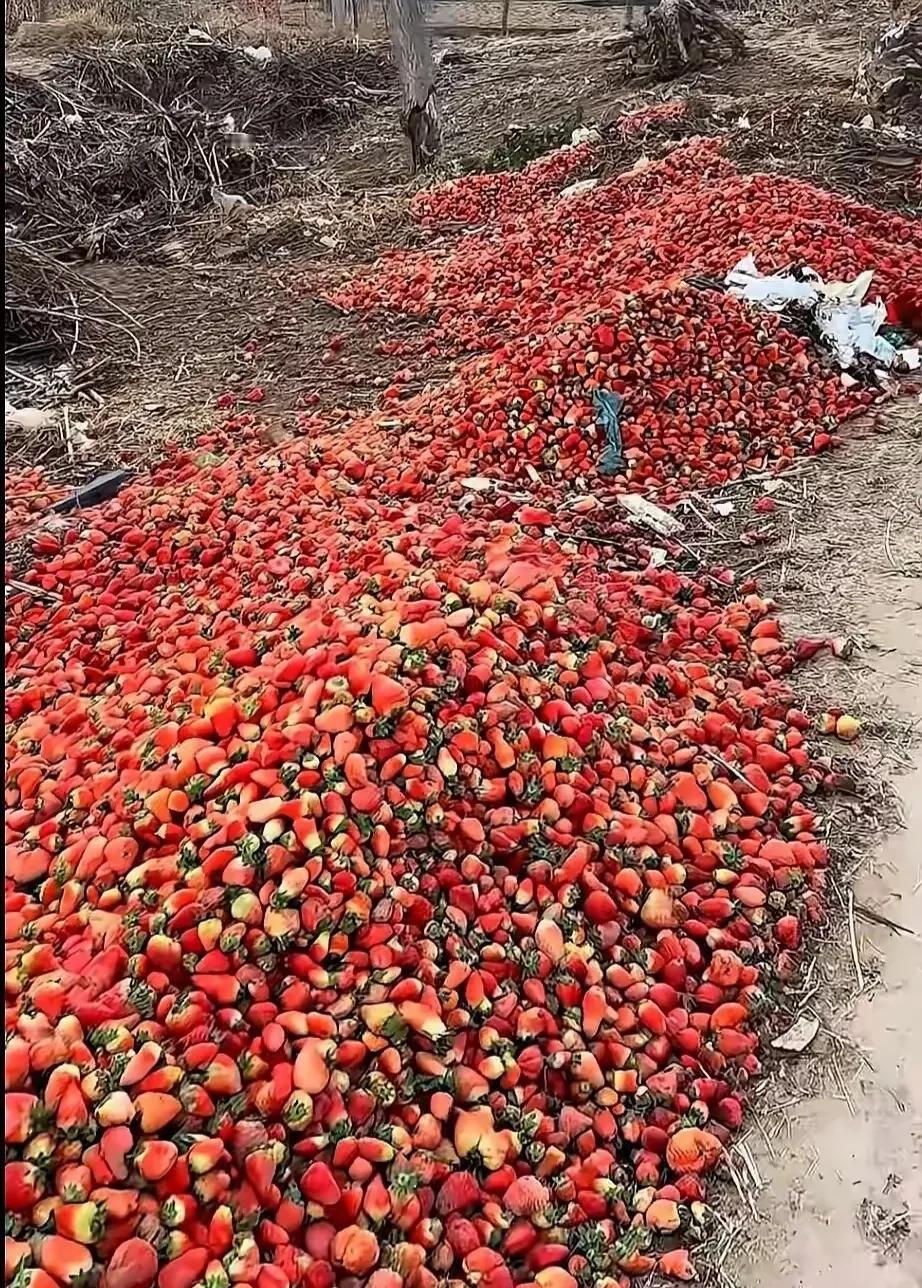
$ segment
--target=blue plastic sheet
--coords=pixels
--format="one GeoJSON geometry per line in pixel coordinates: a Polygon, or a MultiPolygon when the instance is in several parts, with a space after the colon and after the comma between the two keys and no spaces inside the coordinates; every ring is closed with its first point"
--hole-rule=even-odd
{"type": "Polygon", "coordinates": [[[622,396],[616,393],[604,390],[596,390],[593,396],[593,404],[597,422],[603,431],[605,438],[605,445],[598,464],[599,471],[604,477],[621,473],[626,467],[620,427],[620,415],[624,400],[622,396]]]}

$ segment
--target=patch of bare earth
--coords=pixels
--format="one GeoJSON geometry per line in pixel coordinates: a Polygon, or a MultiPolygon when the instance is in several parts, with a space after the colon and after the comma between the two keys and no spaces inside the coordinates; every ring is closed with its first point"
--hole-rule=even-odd
{"type": "Polygon", "coordinates": [[[724,521],[710,509],[711,496],[698,496],[689,512],[696,552],[757,572],[762,592],[775,598],[791,635],[851,637],[855,649],[847,658],[810,661],[795,674],[795,685],[812,712],[843,708],[862,719],[862,737],[849,748],[830,738],[827,752],[855,786],[826,807],[826,831],[835,856],[829,923],[812,944],[803,978],[786,996],[773,1035],[798,1022],[815,1035],[802,1052],[770,1051],[746,1131],[732,1151],[736,1200],[730,1187],[704,1260],[710,1282],[729,1288],[915,1288],[922,1280],[922,1021],[917,995],[922,971],[922,852],[917,843],[922,814],[922,408],[917,393],[846,429],[844,446],[821,461],[802,462],[773,493],[778,509],[761,527],[770,542],[747,551],[721,533],[722,526],[752,526],[747,497],[760,488],[757,482],[719,494],[737,507],[724,521]]]}

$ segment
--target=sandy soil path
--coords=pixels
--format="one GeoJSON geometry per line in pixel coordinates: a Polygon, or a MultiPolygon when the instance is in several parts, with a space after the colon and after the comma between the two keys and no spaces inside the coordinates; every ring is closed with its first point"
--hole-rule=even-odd
{"type": "Polygon", "coordinates": [[[917,933],[914,938],[857,918],[856,943],[864,987],[859,989],[844,916],[835,926],[831,942],[822,949],[812,981],[820,990],[808,1003],[825,1026],[808,1052],[773,1070],[770,1109],[749,1134],[749,1144],[766,1188],[754,1199],[762,1220],[744,1224],[725,1266],[726,1280],[747,1288],[917,1288],[922,1282],[922,835],[922,587],[922,405],[912,401],[889,410],[879,428],[853,439],[809,484],[816,499],[812,512],[795,522],[793,549],[800,562],[782,599],[797,627],[809,635],[846,629],[861,645],[847,672],[838,663],[812,677],[818,688],[867,715],[869,736],[859,755],[892,779],[904,825],[865,851],[854,887],[855,904],[878,911],[917,933]]]}

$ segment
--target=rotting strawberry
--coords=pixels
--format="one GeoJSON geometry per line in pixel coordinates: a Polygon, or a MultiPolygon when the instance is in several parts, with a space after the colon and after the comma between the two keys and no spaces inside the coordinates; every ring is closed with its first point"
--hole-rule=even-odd
{"type": "Polygon", "coordinates": [[[741,1117],[746,1084],[759,1070],[755,1022],[795,965],[803,921],[821,915],[827,857],[811,797],[831,775],[808,752],[809,724],[783,683],[794,663],[767,601],[663,539],[666,565],[611,501],[621,491],[653,492],[661,502],[828,445],[834,425],[871,399],[868,389],[847,390],[802,337],[718,294],[682,284],[679,273],[727,266],[744,205],[759,252],[814,254],[823,269],[878,255],[886,282],[904,223],[774,176],[742,177],[705,142],[581,197],[555,198],[592,155],[574,148],[524,173],[434,190],[418,203],[433,218],[470,208],[491,222],[440,258],[400,256],[342,294],[347,303],[439,312],[435,335],[486,348],[439,388],[403,398],[401,380],[384,410],[327,420],[314,413],[271,466],[253,456],[259,426],[235,414],[202,444],[211,464],[180,453],[130,483],[116,500],[37,536],[30,584],[61,599],[11,594],[8,619],[7,1176],[14,1259],[25,1244],[57,1285],[103,1269],[110,1288],[324,1285],[536,1282],[548,1288],[660,1271],[687,1278],[688,1255],[663,1243],[683,1236],[741,1117]],[[600,392],[624,397],[620,470],[600,473],[600,392]],[[523,219],[522,195],[542,197],[523,219]]]}

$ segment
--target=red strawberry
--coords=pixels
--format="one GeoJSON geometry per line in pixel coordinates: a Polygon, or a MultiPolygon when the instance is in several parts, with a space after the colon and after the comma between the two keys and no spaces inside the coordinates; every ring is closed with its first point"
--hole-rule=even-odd
{"type": "Polygon", "coordinates": [[[105,1270],[102,1281],[102,1288],[150,1288],[157,1274],[158,1260],[156,1253],[150,1244],[139,1238],[131,1238],[126,1241],[113,1253],[105,1270]]]}
{"type": "Polygon", "coordinates": [[[392,715],[396,711],[405,708],[409,700],[409,695],[405,687],[397,681],[382,673],[377,672],[372,675],[371,686],[371,699],[372,705],[377,715],[386,717],[392,715]]]}
{"type": "Polygon", "coordinates": [[[31,1258],[31,1247],[29,1243],[21,1240],[17,1240],[8,1235],[5,1238],[5,1283],[10,1283],[22,1263],[31,1258]]]}
{"type": "Polygon", "coordinates": [[[244,1162],[244,1171],[259,1198],[264,1200],[273,1182],[278,1162],[270,1149],[262,1149],[249,1154],[244,1162]]]}
{"type": "Polygon", "coordinates": [[[200,1278],[210,1259],[209,1251],[204,1248],[192,1247],[161,1268],[158,1277],[158,1288],[191,1288],[200,1278]]]}
{"type": "Polygon", "coordinates": [[[331,1206],[339,1201],[342,1191],[327,1163],[317,1160],[309,1166],[301,1178],[300,1187],[307,1201],[317,1203],[325,1207],[331,1206]]]}
{"type": "Polygon", "coordinates": [[[41,1268],[35,1268],[27,1269],[23,1268],[20,1272],[22,1276],[22,1288],[61,1288],[57,1280],[41,1268]]]}
{"type": "Polygon", "coordinates": [[[229,1149],[238,1165],[242,1165],[248,1153],[267,1144],[269,1137],[265,1124],[256,1119],[243,1119],[234,1125],[232,1134],[227,1144],[229,1149]]]}
{"type": "Polygon", "coordinates": [[[56,1121],[58,1128],[63,1131],[72,1131],[84,1128],[89,1121],[89,1109],[78,1082],[73,1080],[65,1089],[57,1106],[56,1121]]]}
{"type": "Polygon", "coordinates": [[[447,1222],[445,1230],[445,1237],[457,1257],[464,1258],[483,1244],[474,1225],[465,1218],[454,1215],[447,1222]]]}
{"type": "Polygon", "coordinates": [[[7,1163],[4,1170],[4,1194],[6,1206],[12,1213],[27,1213],[39,1200],[45,1192],[44,1178],[41,1171],[31,1163],[18,1161],[7,1163]]]}
{"type": "Polygon", "coordinates": [[[200,1176],[212,1170],[226,1155],[223,1141],[218,1138],[205,1138],[194,1143],[189,1150],[187,1157],[189,1168],[193,1174],[200,1176]]]}
{"type": "Polygon", "coordinates": [[[85,1245],[92,1245],[100,1239],[105,1230],[106,1218],[106,1208],[95,1202],[83,1202],[79,1203],[66,1203],[55,1210],[55,1227],[58,1234],[85,1245]]]}
{"type": "Polygon", "coordinates": [[[143,1142],[139,1148],[134,1161],[135,1167],[142,1178],[149,1182],[155,1182],[163,1179],[175,1164],[178,1157],[178,1148],[172,1141],[151,1140],[143,1142]]]}
{"type": "Polygon", "coordinates": [[[40,1267],[61,1283],[65,1285],[86,1275],[92,1269],[93,1259],[89,1249],[76,1241],[56,1235],[47,1235],[36,1240],[38,1246],[37,1253],[40,1267]]]}
{"type": "Polygon", "coordinates": [[[99,1152],[110,1172],[113,1179],[123,1181],[127,1179],[129,1172],[127,1157],[134,1147],[135,1142],[131,1129],[124,1124],[107,1128],[103,1133],[99,1141],[99,1152]]]}
{"type": "Polygon", "coordinates": [[[38,1097],[29,1092],[6,1092],[4,1099],[4,1139],[7,1144],[24,1144],[32,1135],[34,1115],[39,1104],[38,1097]]]}
{"type": "Polygon", "coordinates": [[[234,1236],[234,1218],[232,1209],[226,1205],[221,1205],[215,1211],[209,1224],[207,1238],[209,1250],[216,1256],[222,1256],[232,1247],[234,1236]]]}
{"type": "Polygon", "coordinates": [[[13,1034],[7,1041],[4,1054],[5,1066],[5,1087],[7,1091],[21,1087],[25,1083],[30,1071],[30,1051],[29,1044],[19,1035],[13,1034]]]}
{"type": "Polygon", "coordinates": [[[482,1192],[472,1173],[465,1171],[457,1171],[450,1175],[439,1190],[436,1202],[436,1210],[442,1215],[453,1213],[462,1213],[475,1207],[482,1201],[482,1192]]]}
{"type": "Polygon", "coordinates": [[[86,1201],[93,1187],[93,1177],[90,1168],[84,1164],[65,1164],[55,1172],[55,1185],[57,1192],[66,1203],[77,1203],[86,1201]]]}

